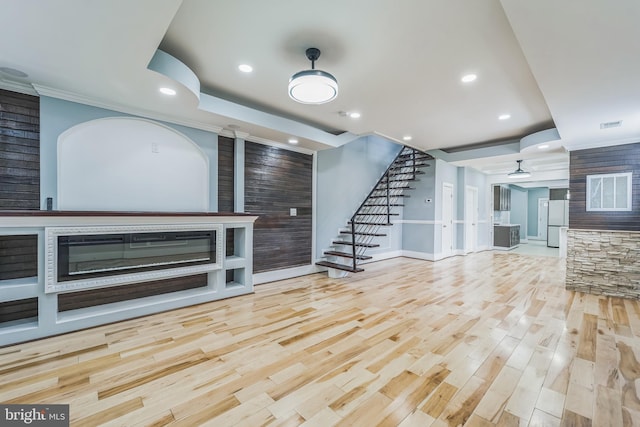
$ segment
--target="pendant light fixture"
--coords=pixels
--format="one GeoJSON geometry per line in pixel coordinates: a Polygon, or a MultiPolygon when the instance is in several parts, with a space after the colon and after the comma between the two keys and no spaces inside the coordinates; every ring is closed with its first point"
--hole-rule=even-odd
{"type": "Polygon", "coordinates": [[[319,57],[321,53],[319,49],[315,48],[307,48],[306,55],[311,62],[311,69],[298,72],[293,75],[290,79],[288,87],[289,96],[294,100],[300,103],[307,104],[323,104],[331,101],[337,97],[338,93],[338,84],[336,79],[330,74],[324,71],[315,69],[315,62],[319,57]]]}
{"type": "Polygon", "coordinates": [[[515,171],[508,174],[509,179],[510,178],[524,178],[529,177],[532,175],[530,173],[525,171],[521,168],[521,164],[522,160],[517,160],[518,166],[518,167],[515,171]]]}

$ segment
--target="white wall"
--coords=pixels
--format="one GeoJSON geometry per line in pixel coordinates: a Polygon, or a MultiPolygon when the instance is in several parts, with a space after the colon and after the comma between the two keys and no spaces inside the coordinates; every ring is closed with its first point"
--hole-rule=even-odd
{"type": "Polygon", "coordinates": [[[62,133],[58,139],[58,186],[57,190],[58,210],[139,211],[209,211],[209,169],[208,158],[198,146],[187,137],[170,128],[155,122],[137,118],[114,117],[89,121],[75,126],[62,133]]]}

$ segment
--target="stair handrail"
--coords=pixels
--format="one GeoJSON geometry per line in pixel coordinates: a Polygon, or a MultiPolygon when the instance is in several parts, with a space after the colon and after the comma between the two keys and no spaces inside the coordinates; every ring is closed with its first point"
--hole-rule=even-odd
{"type": "Polygon", "coordinates": [[[412,149],[411,158],[413,165],[413,173],[415,177],[416,168],[415,164],[416,152],[419,151],[412,147],[402,146],[394,158],[380,178],[376,183],[350,219],[351,226],[352,256],[353,270],[355,271],[357,266],[356,239],[356,226],[355,221],[360,212],[365,206],[372,195],[375,191],[381,191],[377,187],[386,178],[386,205],[387,210],[386,214],[387,220],[387,225],[390,224],[391,209],[390,198],[389,175],[390,170],[396,163],[406,148],[412,149]]]}

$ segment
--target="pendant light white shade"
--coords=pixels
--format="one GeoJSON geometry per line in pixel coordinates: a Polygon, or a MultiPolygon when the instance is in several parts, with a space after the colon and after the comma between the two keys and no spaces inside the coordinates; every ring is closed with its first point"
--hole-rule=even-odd
{"type": "Polygon", "coordinates": [[[320,55],[319,49],[315,48],[310,48],[306,50],[307,58],[312,61],[312,69],[304,70],[294,74],[289,81],[288,90],[289,96],[294,100],[300,103],[307,104],[323,104],[331,101],[337,97],[338,93],[338,84],[336,79],[330,74],[324,71],[314,69],[314,63],[320,55]]]}
{"type": "Polygon", "coordinates": [[[522,160],[517,160],[518,166],[518,167],[515,171],[508,174],[508,177],[512,179],[519,178],[526,178],[531,176],[531,174],[530,173],[525,171],[521,168],[521,164],[522,160]]]}

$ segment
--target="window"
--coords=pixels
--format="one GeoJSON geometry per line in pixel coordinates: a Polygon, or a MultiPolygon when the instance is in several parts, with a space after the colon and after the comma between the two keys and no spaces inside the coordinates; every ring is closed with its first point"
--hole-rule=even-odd
{"type": "Polygon", "coordinates": [[[586,211],[632,211],[632,172],[627,173],[588,175],[586,185],[587,197],[586,211]]]}

